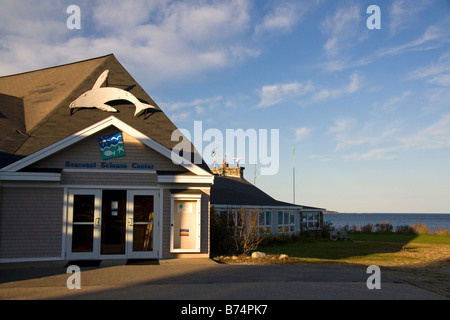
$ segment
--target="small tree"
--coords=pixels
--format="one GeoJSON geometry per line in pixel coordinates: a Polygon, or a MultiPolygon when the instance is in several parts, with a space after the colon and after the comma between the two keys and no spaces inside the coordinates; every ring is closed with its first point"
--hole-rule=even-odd
{"type": "Polygon", "coordinates": [[[259,210],[251,210],[247,211],[244,207],[240,207],[239,211],[234,210],[232,215],[233,223],[233,230],[234,240],[237,252],[247,254],[251,252],[252,250],[256,250],[259,245],[263,239],[259,232],[259,210]]]}

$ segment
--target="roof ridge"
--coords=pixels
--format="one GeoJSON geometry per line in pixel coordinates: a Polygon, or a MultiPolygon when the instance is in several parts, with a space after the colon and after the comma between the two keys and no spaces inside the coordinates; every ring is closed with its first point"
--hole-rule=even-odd
{"type": "Polygon", "coordinates": [[[91,58],[84,60],[57,65],[49,67],[46,67],[34,70],[28,71],[12,74],[1,76],[0,75],[0,79],[3,79],[9,77],[13,77],[32,73],[37,72],[48,70],[50,69],[64,67],[76,64],[83,63],[90,61],[92,61],[98,59],[103,59],[114,55],[115,54],[111,53],[104,56],[102,56],[91,58]]]}

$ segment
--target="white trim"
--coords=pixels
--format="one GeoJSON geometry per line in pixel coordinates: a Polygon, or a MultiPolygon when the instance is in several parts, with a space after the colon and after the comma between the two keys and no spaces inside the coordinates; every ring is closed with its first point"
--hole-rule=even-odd
{"type": "Polygon", "coordinates": [[[163,258],[163,243],[164,223],[164,210],[167,208],[164,208],[164,189],[160,188],[159,204],[160,212],[160,218],[158,224],[159,233],[158,246],[158,258],[161,259],[163,258]]]}
{"type": "Polygon", "coordinates": [[[43,257],[35,258],[14,258],[0,259],[0,264],[13,263],[18,263],[37,262],[56,261],[65,261],[64,257],[60,256],[62,257],[51,257],[47,258],[43,257]]]}
{"type": "Polygon", "coordinates": [[[63,187],[79,189],[91,189],[112,190],[116,189],[137,190],[156,190],[160,188],[159,186],[155,185],[151,186],[147,186],[143,185],[144,186],[128,185],[93,185],[71,184],[64,184],[63,187]]]}
{"type": "Polygon", "coordinates": [[[239,209],[243,207],[249,209],[253,209],[274,210],[298,210],[302,212],[323,212],[325,209],[318,208],[314,209],[305,208],[300,206],[280,206],[258,205],[235,205],[215,204],[211,203],[210,206],[215,208],[216,209],[239,209]]]}
{"type": "Polygon", "coordinates": [[[126,220],[126,224],[125,228],[126,232],[126,238],[125,242],[126,246],[126,256],[130,259],[141,259],[158,258],[159,245],[158,240],[160,231],[159,222],[162,217],[161,210],[159,207],[159,202],[160,190],[127,190],[126,220]],[[152,251],[134,251],[133,248],[134,245],[133,240],[135,223],[134,222],[134,196],[153,196],[153,220],[152,224],[153,228],[152,240],[152,251]],[[130,226],[130,218],[132,223],[130,226]]]}
{"type": "Polygon", "coordinates": [[[98,259],[100,252],[100,245],[102,210],[102,190],[94,189],[67,189],[67,201],[65,205],[67,219],[66,220],[67,224],[66,233],[63,235],[67,238],[66,240],[65,255],[67,260],[98,259]],[[92,222],[90,223],[93,227],[93,248],[92,252],[72,252],[72,244],[73,228],[74,224],[73,221],[74,199],[75,195],[90,195],[94,196],[94,214],[92,222]]]}
{"type": "Polygon", "coordinates": [[[161,194],[159,188],[138,188],[132,187],[128,188],[118,187],[127,191],[127,198],[125,222],[125,228],[126,232],[125,237],[125,254],[106,255],[101,253],[101,247],[102,211],[102,203],[103,191],[109,189],[104,187],[96,188],[91,186],[84,188],[78,186],[73,188],[67,187],[64,188],[65,192],[63,210],[64,214],[63,225],[63,255],[66,260],[87,260],[92,259],[96,260],[119,259],[146,258],[162,258],[162,226],[161,222],[163,217],[162,207],[160,207],[163,203],[161,194]],[[150,252],[133,252],[130,245],[132,230],[132,226],[129,225],[129,219],[132,219],[133,209],[132,205],[133,201],[131,200],[134,195],[150,195],[154,197],[154,216],[153,229],[155,233],[153,240],[154,250],[150,252]],[[93,195],[95,198],[95,204],[94,221],[88,223],[94,226],[93,245],[93,252],[72,253],[72,242],[73,218],[73,207],[74,195],[78,194],[85,195],[93,195]]]}
{"type": "Polygon", "coordinates": [[[0,172],[0,181],[29,181],[52,182],[60,182],[61,178],[61,174],[59,173],[53,173],[31,172],[0,172]]]}
{"type": "Polygon", "coordinates": [[[215,204],[211,203],[210,206],[215,208],[216,209],[238,209],[242,208],[251,209],[275,210],[296,210],[303,211],[302,207],[286,206],[274,206],[254,205],[231,205],[215,204]]]}
{"type": "Polygon", "coordinates": [[[176,193],[171,195],[171,198],[173,198],[177,200],[196,200],[201,199],[202,195],[200,194],[188,194],[184,193],[180,192],[182,193],[176,193]]]}
{"type": "Polygon", "coordinates": [[[68,227],[69,211],[69,195],[68,188],[63,188],[64,190],[63,200],[62,219],[62,238],[61,255],[66,258],[67,246],[67,241],[66,243],[67,238],[67,234],[69,226],[68,227]]]}
{"type": "Polygon", "coordinates": [[[213,184],[214,182],[214,176],[210,175],[206,176],[204,176],[176,175],[158,175],[158,183],[198,183],[213,184]]]}
{"type": "Polygon", "coordinates": [[[171,194],[171,206],[170,204],[171,215],[170,224],[171,222],[170,233],[170,253],[200,253],[201,251],[201,202],[202,194],[186,194],[181,193],[177,194],[171,194]],[[175,234],[174,225],[174,207],[175,201],[184,201],[196,201],[196,223],[197,227],[196,234],[196,243],[195,248],[183,249],[174,249],[174,238],[175,234]]]}
{"type": "Polygon", "coordinates": [[[63,169],[63,172],[68,173],[100,173],[121,174],[157,174],[156,170],[136,170],[130,169],[132,170],[114,169],[63,169]]]}
{"type": "Polygon", "coordinates": [[[123,131],[131,135],[142,143],[163,155],[169,159],[178,161],[179,164],[197,175],[214,176],[198,166],[191,163],[186,163],[186,159],[182,158],[177,154],[172,155],[172,151],[132,127],[124,122],[113,116],[111,116],[91,126],[80,131],[57,142],[18,161],[1,169],[0,171],[6,171],[13,172],[18,171],[57,152],[62,150],[110,126],[114,126],[123,131]]]}

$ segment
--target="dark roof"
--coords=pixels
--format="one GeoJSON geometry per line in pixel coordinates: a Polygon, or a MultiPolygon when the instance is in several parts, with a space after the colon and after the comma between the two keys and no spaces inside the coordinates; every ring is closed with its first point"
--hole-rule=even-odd
{"type": "Polygon", "coordinates": [[[325,210],[325,209],[301,205],[298,205],[286,202],[276,200],[260,189],[243,178],[219,176],[215,176],[214,183],[211,187],[210,204],[213,205],[248,206],[259,206],[282,207],[297,207],[300,209],[325,210]]]}
{"type": "Polygon", "coordinates": [[[210,199],[211,205],[238,205],[243,206],[247,205],[256,206],[297,206],[301,208],[300,206],[276,200],[252,184],[246,180],[241,178],[215,176],[214,183],[211,188],[211,195],[210,199]]]}
{"type": "MultiPolygon", "coordinates": [[[[0,168],[12,163],[17,160],[32,154],[75,133],[107,118],[112,114],[96,109],[78,109],[72,115],[68,105],[86,91],[91,90],[98,77],[106,70],[110,70],[107,82],[109,87],[114,87],[129,91],[140,100],[156,107],[156,111],[144,113],[137,117],[134,116],[135,108],[130,108],[129,102],[121,101],[113,106],[119,111],[113,115],[170,150],[180,142],[171,140],[172,132],[177,129],[163,111],[134,79],[119,62],[113,54],[83,61],[15,75],[0,77],[0,168]]],[[[209,168],[204,162],[198,166],[210,173],[209,168]]],[[[192,155],[183,156],[190,159],[192,155]]]]}

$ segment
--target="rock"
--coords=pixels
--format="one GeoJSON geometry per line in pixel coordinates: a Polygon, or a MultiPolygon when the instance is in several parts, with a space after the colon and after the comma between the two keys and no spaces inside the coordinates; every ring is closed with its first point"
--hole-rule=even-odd
{"type": "Polygon", "coordinates": [[[290,257],[286,254],[280,254],[279,259],[280,260],[284,260],[289,258],[290,257]]]}
{"type": "Polygon", "coordinates": [[[251,256],[253,258],[262,258],[266,257],[266,254],[262,252],[259,252],[255,251],[257,252],[253,252],[251,256]]]}
{"type": "Polygon", "coordinates": [[[238,258],[238,257],[234,255],[230,258],[233,260],[237,260],[238,258]]]}

